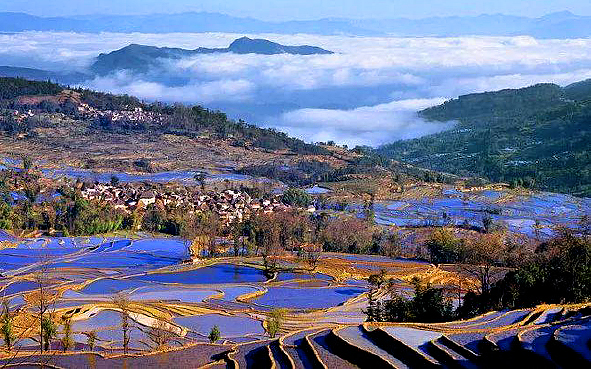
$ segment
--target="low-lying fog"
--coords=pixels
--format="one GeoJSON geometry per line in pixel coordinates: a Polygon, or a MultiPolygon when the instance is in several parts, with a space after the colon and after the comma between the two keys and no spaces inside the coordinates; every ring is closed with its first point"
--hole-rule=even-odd
{"type": "MultiPolygon", "coordinates": [[[[247,55],[223,54],[200,55],[180,60],[166,61],[165,67],[138,76],[121,70],[109,76],[89,79],[82,84],[90,88],[118,93],[128,93],[150,101],[197,103],[225,111],[231,116],[264,126],[275,127],[308,141],[333,141],[351,145],[379,145],[399,139],[413,138],[451,128],[453,123],[430,123],[417,118],[416,111],[462,94],[507,88],[517,88],[540,82],[553,82],[563,85],[591,77],[591,39],[565,40],[539,40],[529,37],[387,38],[303,35],[247,35],[290,45],[313,45],[337,52],[332,55],[301,56],[297,55],[247,55]]],[[[0,65],[27,67],[58,71],[71,70],[84,72],[98,54],[115,50],[132,43],[193,49],[199,47],[225,47],[243,34],[93,34],[26,32],[15,34],[0,34],[0,65]]]]}

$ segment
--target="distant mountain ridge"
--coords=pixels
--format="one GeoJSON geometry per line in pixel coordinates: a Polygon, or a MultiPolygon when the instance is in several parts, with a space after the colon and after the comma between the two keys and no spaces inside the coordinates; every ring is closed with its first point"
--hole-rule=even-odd
{"type": "Polygon", "coordinates": [[[90,68],[95,74],[104,75],[119,70],[129,70],[137,72],[146,72],[151,68],[158,65],[162,59],[177,59],[202,54],[225,53],[274,55],[279,54],[307,55],[324,54],[333,54],[333,52],[318,47],[305,45],[299,46],[287,46],[264,39],[253,39],[246,37],[242,37],[232,42],[228,48],[199,48],[192,50],[177,48],[160,47],[132,44],[118,50],[105,54],[100,54],[90,68]]]}
{"type": "Polygon", "coordinates": [[[0,13],[0,32],[43,31],[97,32],[121,32],[162,33],[181,32],[270,33],[287,34],[300,33],[330,35],[344,35],[371,36],[381,35],[450,37],[468,35],[511,36],[527,35],[542,39],[555,38],[580,38],[591,37],[591,16],[581,16],[568,12],[559,12],[536,18],[498,14],[486,14],[469,17],[434,17],[419,19],[396,18],[392,19],[345,19],[329,18],[305,21],[270,22],[249,18],[234,17],[217,13],[191,12],[187,13],[169,14],[95,16],[75,17],[58,17],[44,18],[21,13],[0,13]]]}
{"type": "Polygon", "coordinates": [[[89,78],[91,77],[83,73],[75,72],[56,72],[30,68],[7,66],[0,66],[0,77],[19,77],[31,80],[48,80],[59,81],[65,84],[74,84],[89,78]]]}
{"type": "Polygon", "coordinates": [[[456,127],[452,130],[411,140],[394,142],[376,150],[386,157],[411,163],[418,166],[465,176],[476,175],[486,177],[494,181],[502,181],[518,185],[523,184],[557,192],[562,192],[591,197],[591,159],[589,149],[591,141],[591,79],[563,87],[553,84],[540,84],[525,88],[466,95],[420,112],[421,117],[434,121],[457,121],[456,127]]]}

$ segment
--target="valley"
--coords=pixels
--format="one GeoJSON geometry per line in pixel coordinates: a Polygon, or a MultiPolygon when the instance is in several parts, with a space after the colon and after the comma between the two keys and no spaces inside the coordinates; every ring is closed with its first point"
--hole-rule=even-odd
{"type": "MultiPolygon", "coordinates": [[[[391,69],[369,72],[356,64],[399,63],[391,48],[380,58],[367,54],[334,75],[329,68],[352,56],[337,48],[308,46],[301,42],[272,42],[262,38],[241,37],[226,47],[179,47],[146,46],[134,43],[99,55],[88,50],[82,74],[62,74],[59,78],[81,78],[110,90],[113,77],[131,80],[146,91],[155,87],[146,77],[189,72],[204,75],[204,97],[216,93],[219,72],[225,98],[254,88],[246,81],[225,80],[222,68],[230,68],[239,76],[262,61],[269,69],[260,72],[265,81],[281,81],[263,94],[287,100],[312,88],[313,109],[290,101],[306,119],[303,129],[322,130],[313,123],[327,112],[351,107],[338,99],[360,100],[355,88],[365,88],[374,106],[359,108],[361,101],[352,102],[353,125],[363,126],[389,144],[381,146],[346,145],[333,137],[352,122],[337,113],[328,115],[327,132],[294,136],[265,124],[254,125],[203,105],[172,103],[175,94],[164,101],[50,82],[56,75],[34,68],[0,68],[0,112],[0,344],[0,364],[7,367],[98,368],[410,368],[583,367],[589,362],[591,266],[588,134],[589,80],[565,86],[550,84],[461,96],[456,99],[387,90],[376,80],[394,78],[391,69]],[[397,141],[379,129],[386,122],[405,134],[397,141]],[[282,90],[282,76],[293,73],[301,84],[282,90]],[[351,81],[361,76],[365,82],[358,86],[351,81]],[[327,85],[342,89],[333,96],[327,85]],[[309,66],[328,74],[310,73],[309,66]],[[13,78],[25,73],[32,79],[13,78]]],[[[393,90],[406,83],[422,90],[420,78],[397,70],[393,90]]],[[[236,101],[270,106],[247,93],[236,101]]],[[[483,42],[511,44],[528,40],[507,38],[483,42]]],[[[332,21],[348,27],[368,27],[362,22],[332,21]]],[[[461,45],[471,38],[442,41],[461,45]]],[[[428,38],[409,42],[441,42],[428,38]]],[[[579,20],[564,14],[566,23],[579,20]]]]}

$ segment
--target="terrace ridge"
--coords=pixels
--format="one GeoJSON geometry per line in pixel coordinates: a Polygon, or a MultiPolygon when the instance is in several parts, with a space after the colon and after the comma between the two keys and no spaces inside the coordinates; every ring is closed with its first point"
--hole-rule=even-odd
{"type": "Polygon", "coordinates": [[[473,363],[468,359],[463,356],[450,348],[442,344],[437,340],[432,340],[428,342],[428,347],[430,354],[440,362],[448,365],[457,366],[463,369],[476,369],[479,367],[473,363]]]}
{"type": "Polygon", "coordinates": [[[321,358],[311,341],[309,337],[318,332],[314,333],[311,333],[304,336],[302,340],[304,350],[308,353],[308,356],[313,358],[314,363],[313,363],[315,368],[325,369],[329,369],[328,368],[321,358]]]}
{"type": "Polygon", "coordinates": [[[333,348],[327,343],[327,338],[330,334],[331,329],[327,329],[319,331],[313,334],[307,335],[310,342],[315,348],[316,352],[326,366],[330,368],[337,367],[340,369],[357,369],[357,366],[341,357],[337,352],[334,352],[333,348]],[[318,340],[321,340],[325,343],[323,344],[318,340]]]}
{"type": "Polygon", "coordinates": [[[556,365],[553,360],[548,350],[548,345],[555,330],[559,328],[558,326],[554,326],[549,324],[550,325],[543,325],[526,329],[517,333],[516,337],[518,343],[521,350],[525,352],[530,353],[552,365],[556,365]],[[544,340],[541,346],[543,351],[540,353],[540,345],[534,346],[534,342],[527,341],[526,335],[533,334],[535,331],[547,329],[552,329],[552,333],[542,335],[540,339],[544,340]]]}
{"type": "Polygon", "coordinates": [[[403,360],[414,366],[425,368],[437,368],[441,367],[441,363],[429,356],[412,347],[400,339],[396,337],[382,327],[367,332],[380,347],[394,355],[395,354],[399,355],[403,360]]]}
{"type": "Polygon", "coordinates": [[[561,351],[571,360],[578,365],[584,367],[591,364],[591,349],[590,345],[591,333],[586,334],[585,342],[582,343],[583,347],[582,351],[577,350],[566,342],[564,335],[565,335],[564,331],[567,329],[571,329],[576,326],[586,325],[588,329],[591,325],[591,317],[587,317],[587,318],[577,322],[570,322],[557,328],[553,333],[550,341],[556,349],[561,351]]]}
{"type": "Polygon", "coordinates": [[[476,353],[470,349],[454,341],[444,334],[439,339],[442,344],[457,352],[472,361],[479,362],[481,358],[480,354],[476,353]]]}
{"type": "Polygon", "coordinates": [[[280,368],[295,369],[295,364],[290,356],[286,352],[281,344],[280,337],[276,340],[271,342],[269,345],[272,355],[280,368]]]}
{"type": "Polygon", "coordinates": [[[493,353],[501,351],[502,349],[497,342],[499,342],[495,338],[499,335],[504,335],[510,332],[510,337],[511,341],[509,345],[510,347],[514,346],[517,338],[515,334],[516,332],[511,332],[511,329],[507,330],[495,332],[492,332],[486,335],[482,338],[481,343],[482,351],[486,353],[493,353]]]}
{"type": "Polygon", "coordinates": [[[391,355],[388,351],[375,344],[375,342],[371,341],[374,346],[377,350],[369,351],[356,345],[343,336],[340,332],[346,329],[362,329],[358,326],[350,326],[348,327],[342,327],[332,330],[327,338],[328,342],[339,352],[341,353],[341,357],[359,366],[366,365],[382,368],[390,368],[397,369],[407,367],[392,362],[389,358],[384,357],[375,351],[386,351],[390,355],[391,355]]]}
{"type": "Polygon", "coordinates": [[[279,366],[274,357],[270,344],[266,344],[264,350],[266,355],[264,355],[265,357],[265,359],[269,360],[270,365],[270,369],[278,369],[279,366]]]}

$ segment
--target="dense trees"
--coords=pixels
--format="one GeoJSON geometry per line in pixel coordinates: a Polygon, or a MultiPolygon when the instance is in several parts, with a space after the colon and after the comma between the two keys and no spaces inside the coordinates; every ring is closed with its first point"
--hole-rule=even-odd
{"type": "Polygon", "coordinates": [[[517,269],[507,274],[504,279],[495,285],[490,292],[490,305],[510,307],[525,307],[543,303],[578,303],[588,301],[591,297],[591,241],[588,236],[578,236],[568,231],[563,231],[560,236],[542,244],[536,251],[534,257],[524,263],[517,269]]]}
{"type": "Polygon", "coordinates": [[[442,288],[435,288],[416,279],[412,281],[415,291],[415,298],[407,299],[397,294],[390,281],[383,272],[370,277],[369,305],[366,313],[369,321],[408,321],[433,322],[457,318],[464,318],[494,310],[522,308],[532,307],[539,304],[581,303],[591,300],[591,241],[588,236],[574,234],[570,231],[562,230],[559,236],[540,245],[531,255],[523,256],[523,245],[517,248],[514,241],[500,233],[480,234],[459,240],[447,231],[436,231],[428,241],[433,258],[437,259],[444,255],[443,260],[457,262],[457,270],[459,274],[476,279],[479,287],[467,293],[456,311],[451,310],[451,296],[447,296],[442,288]],[[385,286],[392,296],[390,299],[376,299],[377,295],[385,286]]]}
{"type": "Polygon", "coordinates": [[[168,222],[178,222],[179,226],[179,232],[170,234],[179,235],[189,242],[189,252],[191,256],[196,257],[205,257],[203,256],[214,257],[217,255],[216,244],[216,237],[222,236],[224,231],[222,222],[216,214],[211,212],[183,213],[182,211],[176,214],[176,220],[171,220],[168,222]]]}
{"type": "Polygon", "coordinates": [[[392,296],[390,299],[380,300],[376,299],[375,295],[382,284],[387,283],[381,278],[373,276],[369,278],[372,286],[369,295],[369,301],[367,310],[365,311],[368,321],[373,322],[440,322],[448,320],[453,317],[453,309],[451,303],[445,297],[442,289],[433,287],[427,284],[423,284],[419,279],[415,278],[412,282],[415,294],[412,299],[408,299],[399,294],[395,291],[391,291],[392,296]]]}
{"type": "Polygon", "coordinates": [[[311,196],[303,190],[296,188],[289,188],[283,193],[282,198],[282,202],[287,205],[301,207],[307,207],[311,204],[312,200],[311,196]]]}
{"type": "Polygon", "coordinates": [[[41,81],[31,81],[21,78],[14,78],[0,77],[0,99],[5,100],[24,95],[53,95],[63,91],[62,87],[54,83],[41,81]]]}
{"type": "Polygon", "coordinates": [[[475,175],[521,187],[546,189],[586,196],[590,194],[589,145],[590,139],[589,123],[591,119],[591,91],[588,81],[583,84],[587,88],[561,87],[556,85],[542,84],[519,90],[506,90],[490,93],[467,95],[421,112],[422,117],[430,120],[458,122],[453,130],[412,140],[396,142],[378,149],[379,153],[393,159],[410,162],[426,168],[468,176],[475,175]]]}
{"type": "MultiPolygon", "coordinates": [[[[299,154],[316,154],[325,155],[329,152],[322,147],[305,143],[298,139],[292,138],[283,133],[271,128],[264,129],[247,123],[241,120],[237,121],[230,120],[224,113],[207,109],[200,106],[166,105],[155,103],[148,105],[143,105],[144,109],[148,111],[163,114],[163,121],[153,124],[149,122],[143,122],[147,124],[143,129],[166,133],[192,136],[209,135],[221,139],[232,139],[235,146],[242,146],[251,145],[255,147],[272,150],[290,150],[299,154]]],[[[126,128],[113,121],[110,128],[115,129],[126,128]]]]}
{"type": "Polygon", "coordinates": [[[330,221],[320,235],[325,251],[356,253],[370,253],[374,239],[374,229],[364,220],[353,217],[334,219],[330,221]]]}
{"type": "Polygon", "coordinates": [[[429,252],[431,262],[435,264],[446,264],[459,262],[463,257],[463,249],[462,240],[455,236],[450,229],[443,228],[437,230],[432,233],[431,237],[427,240],[425,244],[429,252]]]}

